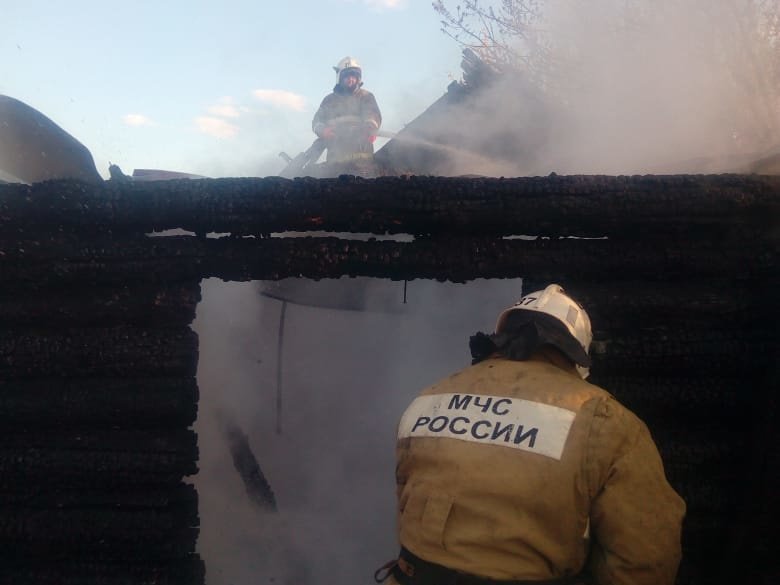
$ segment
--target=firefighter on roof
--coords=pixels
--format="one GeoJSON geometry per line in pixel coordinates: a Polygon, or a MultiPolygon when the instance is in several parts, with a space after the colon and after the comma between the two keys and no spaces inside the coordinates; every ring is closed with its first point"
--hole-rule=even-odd
{"type": "Polygon", "coordinates": [[[356,60],[350,57],[345,57],[334,67],[338,81],[332,92],[324,98],[312,121],[312,130],[326,143],[327,151],[326,163],[332,175],[349,174],[371,177],[376,175],[374,160],[374,142],[382,120],[381,114],[373,94],[362,88],[362,68],[356,60]]]}
{"type": "Polygon", "coordinates": [[[477,334],[470,339],[473,365],[426,389],[407,409],[398,425],[397,484],[400,557],[384,567],[390,572],[388,584],[431,585],[462,583],[472,585],[526,584],[673,585],[681,556],[681,526],[686,506],[666,480],[661,459],[646,425],[605,391],[584,381],[590,365],[591,326],[587,313],[556,284],[527,295],[499,316],[494,335],[477,334]]]}

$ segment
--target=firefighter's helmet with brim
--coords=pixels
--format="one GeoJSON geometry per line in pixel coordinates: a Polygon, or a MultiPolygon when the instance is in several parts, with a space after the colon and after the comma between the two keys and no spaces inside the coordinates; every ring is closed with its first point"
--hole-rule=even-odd
{"type": "Polygon", "coordinates": [[[360,65],[357,60],[349,56],[347,56],[339,61],[337,65],[332,68],[336,71],[337,77],[340,82],[342,74],[349,70],[354,70],[357,74],[359,80],[362,76],[362,69],[360,65]]]}
{"type": "Polygon", "coordinates": [[[501,313],[498,318],[495,331],[498,335],[503,332],[509,314],[517,311],[534,312],[549,315],[562,324],[579,345],[576,355],[571,356],[578,365],[578,370],[583,378],[587,377],[588,372],[587,368],[590,364],[589,351],[592,340],[592,332],[590,319],[587,313],[580,304],[566,294],[561,286],[557,284],[550,284],[545,289],[529,293],[501,313]]]}

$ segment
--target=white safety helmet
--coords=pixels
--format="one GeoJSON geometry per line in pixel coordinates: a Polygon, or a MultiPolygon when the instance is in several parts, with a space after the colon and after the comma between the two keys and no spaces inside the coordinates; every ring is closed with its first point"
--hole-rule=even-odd
{"type": "Polygon", "coordinates": [[[358,71],[359,77],[362,77],[362,69],[358,61],[351,57],[348,56],[339,61],[339,63],[332,68],[336,71],[337,77],[340,81],[342,72],[348,69],[354,69],[358,71]]]}
{"type": "MultiPolygon", "coordinates": [[[[581,305],[564,293],[562,286],[555,284],[550,284],[543,290],[533,292],[525,295],[513,305],[502,312],[498,318],[495,331],[501,333],[509,314],[515,311],[526,311],[542,313],[551,316],[564,325],[573,338],[577,341],[587,357],[592,340],[592,334],[591,323],[588,315],[581,305]]],[[[589,372],[587,368],[578,365],[577,369],[582,377],[586,378],[589,372]]]]}

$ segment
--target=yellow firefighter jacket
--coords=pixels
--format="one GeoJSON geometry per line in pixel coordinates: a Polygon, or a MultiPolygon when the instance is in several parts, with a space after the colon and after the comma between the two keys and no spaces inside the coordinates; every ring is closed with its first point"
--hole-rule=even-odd
{"type": "Polygon", "coordinates": [[[397,451],[398,519],[401,545],[426,561],[471,574],[501,580],[542,580],[576,575],[586,567],[598,585],[672,585],[681,556],[680,536],[685,504],[667,482],[658,451],[645,424],[603,390],[582,380],[570,363],[554,349],[544,349],[525,362],[493,357],[466,369],[426,389],[406,410],[399,425],[397,451]]]}

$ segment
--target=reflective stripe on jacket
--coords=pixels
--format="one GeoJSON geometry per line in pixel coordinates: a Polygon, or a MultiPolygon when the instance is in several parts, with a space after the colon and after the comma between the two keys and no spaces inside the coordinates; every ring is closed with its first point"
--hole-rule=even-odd
{"type": "Polygon", "coordinates": [[[400,543],[422,559],[464,572],[495,579],[542,580],[579,574],[587,562],[593,581],[602,585],[672,585],[681,557],[680,536],[685,504],[667,482],[660,457],[646,425],[603,390],[582,380],[571,365],[553,349],[535,354],[529,362],[490,358],[429,387],[410,405],[399,424],[397,479],[400,543]]]}

